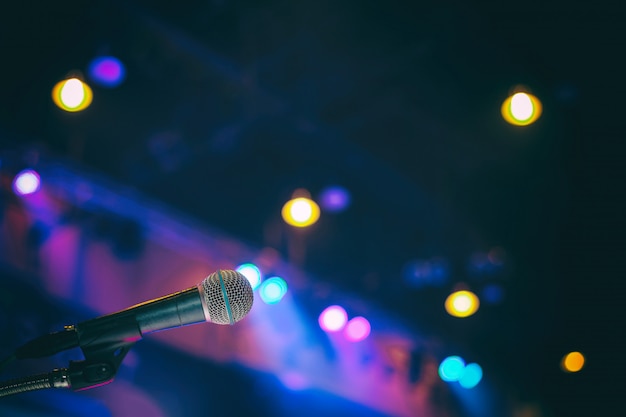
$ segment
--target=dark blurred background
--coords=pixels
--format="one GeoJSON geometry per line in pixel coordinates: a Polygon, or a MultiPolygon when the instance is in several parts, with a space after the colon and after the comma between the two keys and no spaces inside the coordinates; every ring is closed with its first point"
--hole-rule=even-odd
{"type": "MultiPolygon", "coordinates": [[[[313,282],[329,292],[358,298],[364,312],[376,311],[401,323],[405,332],[436,342],[435,359],[460,351],[480,362],[492,390],[478,402],[494,402],[497,413],[527,417],[614,414],[623,363],[620,260],[623,256],[624,164],[624,7],[618,2],[502,2],[232,1],[136,2],[12,2],[0,9],[2,98],[0,105],[4,211],[16,204],[9,181],[21,168],[67,166],[75,177],[100,178],[108,189],[120,190],[220,231],[220,239],[233,239],[254,253],[268,253],[304,274],[302,289],[313,282]],[[101,54],[118,57],[126,68],[125,82],[113,89],[92,84],[94,102],[83,112],[69,113],[57,108],[49,95],[54,84],[72,74],[89,81],[88,64],[101,54]],[[351,204],[342,212],[323,211],[318,223],[305,231],[290,229],[281,221],[280,208],[300,188],[315,199],[332,184],[348,190],[351,204]],[[524,88],[543,101],[543,114],[533,125],[510,126],[500,115],[501,103],[517,88],[524,88]],[[442,307],[446,296],[460,285],[486,297],[477,314],[466,319],[451,318],[442,307]],[[569,351],[581,351],[588,361],[579,373],[566,373],[558,364],[569,351]],[[425,268],[437,278],[426,284],[418,281],[425,268]]],[[[395,415],[316,390],[292,391],[281,389],[271,373],[250,372],[244,364],[198,359],[167,344],[147,340],[137,346],[138,376],[120,384],[149,387],[149,398],[159,398],[162,415],[301,415],[305,409],[316,415],[395,415]],[[175,408],[164,393],[176,389],[211,393],[206,410],[175,408]],[[175,388],[155,382],[147,369],[168,357],[182,370],[175,388]],[[243,406],[242,391],[253,392],[243,406]],[[198,377],[198,365],[211,375],[198,377]]],[[[30,337],[52,325],[106,311],[48,297],[49,290],[39,291],[32,310],[6,301],[33,297],[28,286],[46,279],[29,257],[16,267],[6,252],[1,286],[4,293],[2,357],[24,338],[11,323],[35,323],[30,337]]],[[[67,398],[47,393],[7,402],[6,415],[84,415],[127,415],[87,395],[67,394],[67,398]]],[[[431,415],[478,415],[442,383],[443,394],[423,401],[450,403],[431,415]]],[[[123,256],[142,256],[134,229],[105,222],[102,230],[121,230],[123,256]]],[[[321,301],[312,294],[309,321],[315,325],[321,301]]],[[[31,228],[28,243],[43,237],[31,228]]],[[[20,375],[18,363],[8,371],[20,375]]]]}

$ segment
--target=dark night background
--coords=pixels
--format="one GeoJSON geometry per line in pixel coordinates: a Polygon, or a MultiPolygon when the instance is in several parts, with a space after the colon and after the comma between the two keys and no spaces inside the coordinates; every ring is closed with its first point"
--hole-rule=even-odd
{"type": "Polygon", "coordinates": [[[352,192],[352,205],[347,212],[322,218],[316,227],[301,267],[475,353],[507,382],[503,395],[542,405],[546,416],[616,415],[624,376],[622,284],[624,189],[624,54],[626,42],[624,6],[618,2],[477,2],[273,1],[233,2],[229,1],[137,2],[11,2],[0,7],[1,76],[0,141],[6,155],[32,148],[108,176],[254,244],[274,247],[287,257],[286,248],[274,234],[281,206],[297,187],[307,188],[314,196],[327,184],[340,183],[352,192]],[[507,262],[501,277],[506,295],[502,305],[485,307],[474,320],[453,320],[441,313],[441,301],[457,281],[479,286],[466,268],[471,253],[503,247],[507,262]],[[63,113],[50,101],[50,88],[72,70],[84,71],[89,60],[101,53],[116,55],[127,65],[127,80],[117,89],[95,89],[92,107],[78,114],[63,113]],[[507,125],[500,116],[501,102],[515,85],[524,85],[543,101],[543,116],[534,124],[523,128],[507,125]],[[402,280],[402,265],[414,258],[447,257],[451,279],[445,288],[412,289],[402,280]],[[563,374],[557,363],[569,350],[579,350],[587,356],[587,366],[578,374],[563,374]]]}

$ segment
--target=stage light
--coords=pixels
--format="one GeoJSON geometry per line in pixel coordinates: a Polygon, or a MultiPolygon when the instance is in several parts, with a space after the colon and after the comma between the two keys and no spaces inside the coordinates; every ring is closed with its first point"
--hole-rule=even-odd
{"type": "Polygon", "coordinates": [[[445,302],[445,309],[451,316],[463,318],[473,315],[478,309],[480,303],[478,297],[472,292],[463,290],[454,292],[448,296],[445,302]]]}
{"type": "Polygon", "coordinates": [[[481,381],[483,374],[482,368],[478,364],[474,363],[469,363],[471,364],[466,365],[461,375],[458,380],[460,385],[464,388],[469,389],[474,387],[481,381]]]}
{"type": "Polygon", "coordinates": [[[281,213],[284,220],[287,224],[298,227],[306,227],[312,225],[319,219],[320,213],[319,206],[311,199],[303,197],[299,197],[288,201],[283,207],[281,213]]]}
{"type": "Polygon", "coordinates": [[[573,373],[580,371],[583,367],[585,363],[585,357],[579,352],[575,351],[571,352],[564,356],[561,362],[561,367],[564,371],[573,373]]]}
{"type": "Polygon", "coordinates": [[[465,362],[461,357],[457,356],[449,356],[444,359],[440,364],[438,371],[439,375],[442,380],[447,382],[458,381],[464,373],[465,366],[465,362]]]}
{"type": "Polygon", "coordinates": [[[99,57],[92,60],[89,66],[88,71],[91,78],[96,84],[106,87],[116,87],[124,81],[125,75],[125,68],[119,59],[111,56],[102,56],[104,57],[99,57]]]}
{"type": "Polygon", "coordinates": [[[93,98],[93,94],[91,89],[88,85],[77,78],[72,78],[61,81],[55,85],[52,91],[52,99],[57,106],[62,109],[69,112],[77,112],[86,109],[91,103],[93,98]]]}
{"type": "Polygon", "coordinates": [[[507,253],[502,249],[496,247],[487,252],[479,251],[473,253],[470,257],[468,265],[468,272],[480,279],[489,276],[495,276],[502,272],[505,266],[507,253]]]}
{"type": "Polygon", "coordinates": [[[419,288],[427,286],[440,286],[446,283],[449,275],[449,264],[444,258],[433,258],[432,259],[420,260],[413,260],[404,265],[403,272],[403,276],[406,283],[415,288],[419,288]]]}
{"type": "Polygon", "coordinates": [[[261,274],[259,269],[254,264],[250,263],[246,263],[237,267],[236,270],[245,276],[251,285],[253,290],[259,286],[261,282],[261,274]]]}
{"type": "Polygon", "coordinates": [[[506,252],[503,248],[499,247],[494,247],[488,252],[487,257],[490,263],[495,266],[503,266],[505,262],[506,258],[506,252]]]}
{"type": "Polygon", "coordinates": [[[493,283],[488,285],[483,288],[482,293],[482,298],[491,304],[498,304],[502,302],[504,298],[504,290],[502,286],[498,284],[493,283]]]}
{"type": "Polygon", "coordinates": [[[340,212],[345,210],[349,206],[351,198],[349,193],[345,188],[338,186],[332,186],[324,189],[320,194],[320,205],[326,210],[330,212],[340,212]]]}
{"type": "Polygon", "coordinates": [[[319,317],[318,321],[322,329],[327,332],[335,332],[339,331],[345,327],[347,320],[347,314],[345,310],[340,306],[336,305],[332,305],[323,310],[319,317]]]}
{"type": "Polygon", "coordinates": [[[276,304],[283,298],[287,291],[287,284],[282,278],[278,277],[271,277],[264,281],[261,285],[259,291],[260,296],[263,301],[267,304],[276,304]]]}
{"type": "Polygon", "coordinates": [[[534,95],[524,92],[517,92],[506,99],[503,103],[501,109],[501,113],[503,117],[508,123],[519,126],[525,126],[533,123],[540,117],[542,110],[541,102],[534,95]]]}
{"type": "Polygon", "coordinates": [[[369,322],[365,317],[358,316],[351,319],[346,325],[344,331],[346,337],[349,341],[356,342],[361,341],[368,337],[371,331],[371,326],[369,322]]]}
{"type": "Polygon", "coordinates": [[[22,195],[26,195],[31,194],[39,190],[40,186],[40,178],[37,172],[33,170],[28,169],[20,172],[15,176],[13,183],[13,188],[16,194],[22,195]]]}

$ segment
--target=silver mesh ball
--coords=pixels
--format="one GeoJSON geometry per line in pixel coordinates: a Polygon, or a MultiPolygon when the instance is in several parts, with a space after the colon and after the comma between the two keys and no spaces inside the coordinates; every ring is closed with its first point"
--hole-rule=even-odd
{"type": "Polygon", "coordinates": [[[233,270],[219,270],[206,277],[202,283],[204,300],[208,310],[210,322],[218,324],[232,324],[240,320],[247,315],[252,306],[254,298],[252,288],[245,276],[238,272],[233,270]],[[221,274],[222,282],[220,282],[220,276],[221,274]]]}

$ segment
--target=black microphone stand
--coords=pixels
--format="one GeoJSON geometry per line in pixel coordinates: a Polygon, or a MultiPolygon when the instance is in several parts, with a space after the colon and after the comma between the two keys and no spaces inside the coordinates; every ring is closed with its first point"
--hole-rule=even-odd
{"type": "Polygon", "coordinates": [[[71,361],[68,368],[55,369],[49,373],[19,378],[0,383],[0,397],[31,391],[53,388],[68,388],[77,391],[100,386],[112,381],[117,372],[122,361],[134,343],[134,342],[122,347],[117,346],[105,354],[101,351],[97,356],[87,355],[85,360],[79,361],[71,361]]]}
{"type": "Polygon", "coordinates": [[[78,361],[71,361],[68,368],[56,369],[49,373],[15,379],[0,383],[0,397],[31,391],[53,388],[69,388],[76,391],[97,387],[112,381],[116,374],[124,358],[135,342],[128,343],[117,343],[106,350],[101,347],[96,352],[83,348],[86,360],[78,361]]]}
{"type": "Polygon", "coordinates": [[[80,361],[71,361],[68,368],[56,369],[49,373],[20,378],[0,383],[0,397],[31,391],[53,388],[69,388],[76,391],[97,387],[112,381],[126,355],[132,347],[142,336],[136,322],[130,314],[121,314],[113,319],[94,326],[68,326],[62,331],[43,336],[28,343],[20,348],[9,358],[3,362],[3,366],[15,359],[45,357],[76,346],[80,346],[85,359],[80,361]]]}

